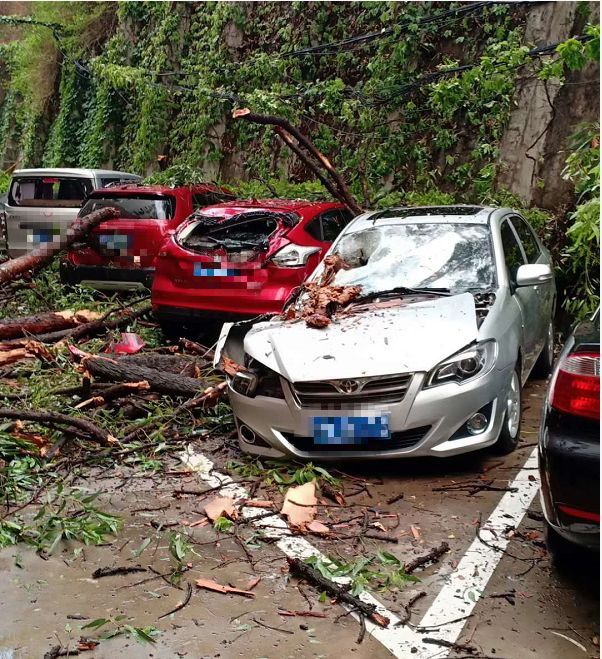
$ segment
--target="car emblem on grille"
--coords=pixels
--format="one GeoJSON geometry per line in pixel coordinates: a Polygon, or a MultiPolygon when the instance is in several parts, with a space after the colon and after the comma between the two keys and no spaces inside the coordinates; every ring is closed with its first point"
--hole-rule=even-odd
{"type": "Polygon", "coordinates": [[[343,380],[339,382],[337,387],[342,393],[349,394],[355,393],[359,391],[361,387],[361,383],[356,380],[343,380]]]}

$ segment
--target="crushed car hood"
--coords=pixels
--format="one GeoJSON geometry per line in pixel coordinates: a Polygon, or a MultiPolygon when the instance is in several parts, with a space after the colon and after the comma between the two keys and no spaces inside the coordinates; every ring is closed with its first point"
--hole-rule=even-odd
{"type": "Polygon", "coordinates": [[[466,293],[459,295],[435,298],[396,307],[378,308],[342,317],[323,329],[308,328],[304,322],[271,321],[255,325],[246,335],[244,341],[245,352],[292,382],[382,375],[407,372],[428,371],[449,356],[477,339],[477,324],[473,295],[466,293]]]}

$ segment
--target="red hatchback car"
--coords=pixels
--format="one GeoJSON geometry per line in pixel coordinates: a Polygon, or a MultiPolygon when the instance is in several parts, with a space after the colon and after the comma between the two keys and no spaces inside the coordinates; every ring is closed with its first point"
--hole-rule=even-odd
{"type": "Polygon", "coordinates": [[[90,195],[79,213],[79,217],[83,217],[94,211],[106,206],[117,207],[121,216],[102,223],[93,230],[89,245],[74,246],[68,253],[61,265],[61,279],[66,284],[85,284],[97,289],[110,290],[132,290],[151,286],[156,255],[169,231],[177,227],[197,209],[222,201],[235,199],[234,195],[226,189],[209,184],[175,187],[135,184],[126,184],[97,190],[90,195]]]}
{"type": "Polygon", "coordinates": [[[251,200],[224,203],[199,210],[166,240],[159,253],[152,290],[152,302],[155,315],[166,332],[200,329],[205,320],[250,317],[265,313],[278,313],[291,293],[316,266],[332,242],[353,216],[341,203],[276,200],[251,200]]]}

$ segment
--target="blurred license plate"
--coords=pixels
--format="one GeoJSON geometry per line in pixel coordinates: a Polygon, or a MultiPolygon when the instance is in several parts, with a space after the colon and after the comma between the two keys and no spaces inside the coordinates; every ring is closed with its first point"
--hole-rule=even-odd
{"type": "Polygon", "coordinates": [[[54,232],[51,228],[47,230],[39,230],[33,233],[31,239],[34,245],[40,245],[54,242],[54,232]]]}
{"type": "Polygon", "coordinates": [[[313,436],[315,444],[330,444],[334,445],[353,444],[361,444],[370,439],[390,439],[389,419],[388,415],[378,415],[379,416],[343,417],[313,417],[313,436]]]}
{"type": "Polygon", "coordinates": [[[99,242],[101,249],[110,252],[126,252],[131,247],[132,241],[131,237],[126,234],[101,234],[99,237],[99,242]]]}
{"type": "Polygon", "coordinates": [[[236,269],[224,267],[207,267],[211,264],[195,263],[193,272],[194,276],[226,277],[231,276],[240,276],[241,272],[239,269],[236,269]]]}

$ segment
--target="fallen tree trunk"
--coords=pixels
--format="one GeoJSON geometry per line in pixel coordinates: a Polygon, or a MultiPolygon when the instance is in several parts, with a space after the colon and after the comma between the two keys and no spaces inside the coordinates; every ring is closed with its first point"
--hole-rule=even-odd
{"type": "Polygon", "coordinates": [[[116,438],[86,419],[70,416],[46,410],[24,410],[9,408],[0,408],[0,418],[4,418],[25,421],[30,421],[53,427],[58,427],[67,426],[84,432],[92,439],[104,445],[110,445],[118,443],[116,438]]]}
{"type": "Polygon", "coordinates": [[[41,334],[72,328],[83,323],[93,321],[98,319],[98,314],[87,311],[73,312],[69,311],[63,312],[50,312],[24,317],[20,317],[0,320],[0,340],[10,339],[18,337],[41,334]]]}
{"type": "Polygon", "coordinates": [[[38,270],[51,262],[60,251],[69,247],[74,243],[85,241],[89,232],[99,224],[104,221],[118,216],[118,211],[110,206],[91,213],[83,218],[77,218],[70,226],[64,239],[59,244],[45,244],[24,255],[0,264],[0,285],[13,280],[20,275],[28,271],[38,270]]]}
{"type": "MultiPolygon", "coordinates": [[[[95,335],[99,334],[128,325],[132,321],[145,315],[151,311],[151,304],[146,304],[137,309],[112,310],[97,320],[90,322],[80,324],[74,327],[29,337],[43,343],[54,343],[66,339],[78,340],[84,338],[89,338],[95,335]],[[108,317],[113,314],[117,316],[109,320],[108,317]]],[[[8,344],[21,347],[25,344],[24,339],[12,339],[4,345],[8,344]]]]}
{"type": "Polygon", "coordinates": [[[113,382],[136,382],[147,381],[151,389],[157,392],[171,395],[192,397],[196,396],[203,390],[210,386],[208,382],[203,380],[175,374],[130,363],[126,360],[112,358],[100,356],[95,356],[82,359],[82,364],[91,374],[100,379],[113,382]]]}
{"type": "Polygon", "coordinates": [[[179,354],[169,355],[153,353],[148,352],[130,355],[119,356],[106,354],[107,357],[118,359],[121,363],[157,369],[164,372],[191,377],[197,377],[202,369],[209,365],[209,361],[198,357],[189,356],[179,354]]]}

